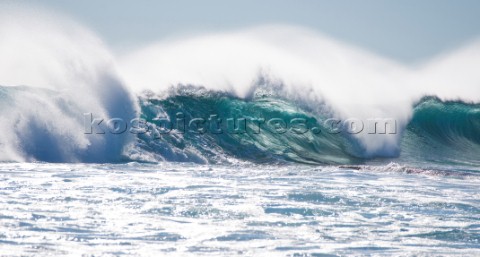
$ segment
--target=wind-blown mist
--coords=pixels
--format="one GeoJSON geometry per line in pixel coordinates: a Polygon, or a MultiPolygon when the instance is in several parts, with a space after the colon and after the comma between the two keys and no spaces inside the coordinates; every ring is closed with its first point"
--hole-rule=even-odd
{"type": "Polygon", "coordinates": [[[119,117],[127,120],[135,117],[136,104],[130,93],[115,75],[113,59],[103,44],[93,33],[69,20],[52,14],[21,10],[0,12],[0,103],[2,107],[0,113],[0,124],[1,132],[0,139],[0,160],[13,160],[20,161],[35,160],[61,162],[87,161],[91,162],[120,161],[123,147],[130,140],[128,135],[84,135],[84,113],[94,113],[102,117],[119,117]]]}
{"type": "Polygon", "coordinates": [[[235,32],[211,34],[160,41],[139,49],[113,57],[100,39],[87,29],[66,18],[50,14],[19,10],[0,14],[0,107],[0,130],[0,161],[106,162],[126,160],[216,162],[230,161],[234,159],[259,160],[281,160],[320,163],[351,163],[365,158],[384,157],[398,157],[403,152],[413,152],[403,148],[425,128],[420,121],[413,129],[410,121],[416,117],[418,103],[438,105],[440,114],[451,107],[443,101],[454,100],[465,105],[464,122],[466,126],[473,124],[472,131],[451,131],[450,120],[438,120],[440,133],[452,133],[477,146],[476,139],[468,136],[477,132],[475,120],[478,115],[478,106],[462,102],[480,102],[480,76],[476,69],[480,64],[480,43],[475,43],[452,53],[443,55],[426,64],[409,67],[343,43],[303,28],[287,26],[264,26],[235,32]],[[365,121],[372,118],[387,118],[397,121],[397,133],[374,134],[364,133],[315,136],[311,134],[291,137],[267,132],[261,135],[189,135],[175,132],[159,137],[155,119],[162,118],[172,119],[178,111],[186,112],[187,116],[218,114],[230,115],[294,117],[300,115],[318,122],[333,117],[343,119],[353,118],[365,121]],[[104,119],[119,118],[128,121],[137,117],[145,118],[153,129],[142,135],[122,134],[84,134],[84,112],[104,119]],[[425,100],[424,96],[439,97],[425,100]]]}

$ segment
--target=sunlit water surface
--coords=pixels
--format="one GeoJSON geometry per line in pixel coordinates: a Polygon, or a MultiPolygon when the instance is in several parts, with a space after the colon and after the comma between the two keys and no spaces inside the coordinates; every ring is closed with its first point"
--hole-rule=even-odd
{"type": "Polygon", "coordinates": [[[50,255],[123,256],[322,256],[445,255],[480,256],[480,179],[475,170],[454,170],[450,172],[424,169],[410,169],[396,164],[346,167],[328,166],[324,167],[302,166],[261,166],[244,164],[224,166],[170,163],[154,164],[25,164],[5,163],[0,165],[0,255],[5,256],[41,256],[50,255]]]}

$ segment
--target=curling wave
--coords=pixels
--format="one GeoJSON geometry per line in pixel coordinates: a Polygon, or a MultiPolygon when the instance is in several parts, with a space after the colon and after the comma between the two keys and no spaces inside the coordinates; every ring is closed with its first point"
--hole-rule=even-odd
{"type": "MultiPolygon", "coordinates": [[[[445,162],[478,164],[480,137],[479,113],[480,93],[478,68],[480,64],[480,44],[475,42],[455,52],[441,56],[429,63],[412,68],[337,41],[308,29],[286,26],[266,26],[230,33],[215,34],[164,41],[114,57],[98,37],[77,23],[47,11],[5,10],[0,11],[0,129],[0,161],[96,162],[147,161],[184,161],[202,163],[228,163],[242,161],[266,163],[297,162],[315,164],[353,164],[382,159],[395,159],[410,162],[445,162]],[[257,124],[247,123],[247,133],[188,133],[172,127],[166,134],[160,120],[210,118],[212,114],[221,118],[276,119],[283,120],[304,119],[311,128],[304,133],[280,133],[272,126],[264,126],[259,134],[255,132],[257,124]],[[371,118],[388,118],[396,121],[396,133],[324,133],[330,129],[326,122],[330,118],[367,120],[371,118]],[[116,119],[127,121],[139,118],[145,120],[148,131],[141,133],[86,133],[85,113],[90,113],[105,120],[116,119]]],[[[101,130],[109,130],[113,124],[100,123],[101,130]]]]}
{"type": "Polygon", "coordinates": [[[330,133],[331,128],[325,125],[324,121],[332,117],[334,111],[325,104],[318,104],[315,110],[292,99],[286,99],[271,93],[267,93],[261,88],[254,92],[251,97],[244,99],[224,93],[188,86],[180,86],[170,90],[167,97],[146,92],[140,99],[142,112],[141,117],[146,120],[150,131],[138,135],[137,144],[138,149],[136,157],[142,156],[144,161],[185,161],[205,163],[225,163],[244,160],[259,163],[271,163],[294,162],[317,164],[361,164],[380,158],[390,161],[413,163],[429,161],[474,164],[480,151],[480,105],[457,101],[443,101],[435,97],[425,97],[414,106],[413,116],[401,136],[401,141],[398,146],[398,154],[387,156],[365,156],[361,141],[348,132],[330,133]],[[225,121],[226,117],[253,119],[260,117],[266,120],[277,118],[287,121],[303,119],[309,128],[315,128],[319,131],[305,129],[302,133],[280,132],[262,122],[260,134],[254,124],[245,122],[245,130],[240,133],[234,131],[226,132],[228,126],[223,126],[224,131],[219,133],[188,131],[172,124],[166,132],[165,120],[173,124],[179,113],[185,125],[192,119],[200,117],[206,120],[212,115],[225,121]],[[139,151],[144,154],[138,155],[139,151]]]}

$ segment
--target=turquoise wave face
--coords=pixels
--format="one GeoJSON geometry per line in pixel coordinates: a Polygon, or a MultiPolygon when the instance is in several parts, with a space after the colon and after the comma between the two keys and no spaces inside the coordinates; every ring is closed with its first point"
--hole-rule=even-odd
{"type": "Polygon", "coordinates": [[[237,98],[228,94],[190,88],[181,90],[166,98],[160,99],[154,97],[141,99],[142,118],[146,120],[151,128],[148,133],[139,135],[140,145],[145,149],[156,153],[166,160],[179,161],[210,162],[222,162],[231,159],[245,160],[261,163],[270,162],[333,163],[354,163],[360,160],[353,155],[354,145],[350,139],[338,133],[325,133],[331,128],[325,127],[323,120],[328,119],[327,115],[313,115],[293,102],[286,101],[285,99],[268,97],[253,97],[247,100],[237,98]],[[177,129],[165,133],[166,122],[177,129]],[[192,119],[200,119],[206,122],[199,124],[192,124],[192,119]]]}
{"type": "Polygon", "coordinates": [[[425,97],[415,105],[413,118],[409,123],[402,144],[402,157],[411,160],[418,160],[455,163],[463,163],[480,164],[480,104],[471,104],[460,101],[443,101],[434,97],[425,97]]]}
{"type": "MultiPolygon", "coordinates": [[[[295,162],[315,164],[359,164],[375,160],[375,157],[369,159],[361,158],[362,154],[357,140],[348,133],[331,133],[331,128],[324,122],[333,116],[325,105],[324,112],[314,111],[298,102],[274,96],[256,96],[246,99],[241,99],[225,93],[213,92],[198,88],[184,87],[170,93],[168,97],[160,98],[152,94],[140,98],[143,119],[147,121],[149,132],[138,135],[138,146],[160,159],[168,161],[187,161],[205,163],[218,163],[242,160],[260,163],[272,163],[295,162]],[[275,124],[272,120],[280,119],[287,122],[281,124],[275,124]],[[266,121],[260,124],[251,121],[260,118],[266,121]],[[298,119],[304,121],[301,126],[297,123],[298,119]]],[[[394,161],[425,162],[474,163],[480,151],[480,106],[461,102],[445,102],[433,97],[426,97],[414,106],[414,114],[405,131],[401,143],[401,154],[394,161]]],[[[392,159],[382,159],[387,162],[392,159]]]]}

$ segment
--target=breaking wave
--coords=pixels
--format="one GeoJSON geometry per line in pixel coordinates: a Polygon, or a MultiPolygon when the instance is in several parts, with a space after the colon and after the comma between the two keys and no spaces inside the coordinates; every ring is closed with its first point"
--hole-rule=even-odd
{"type": "Polygon", "coordinates": [[[0,13],[0,132],[0,161],[88,162],[156,161],[183,161],[203,163],[227,163],[243,161],[262,163],[295,162],[317,164],[353,164],[379,159],[434,162],[439,161],[475,163],[480,150],[480,76],[476,68],[480,66],[480,44],[474,43],[450,54],[445,54],[424,65],[408,67],[345,44],[304,28],[284,26],[266,26],[230,33],[215,34],[162,41],[131,52],[113,56],[99,38],[85,28],[66,18],[43,11],[11,10],[0,13]],[[188,133],[176,127],[168,128],[161,122],[201,118],[208,120],[212,115],[227,122],[228,118],[295,120],[302,119],[309,128],[305,133],[283,133],[273,126],[246,123],[246,133],[238,133],[233,122],[233,133],[188,133]],[[353,117],[362,123],[374,118],[395,120],[395,133],[349,133],[344,123],[339,133],[329,133],[330,127],[327,121],[333,117],[343,121],[353,117]],[[89,123],[85,121],[86,113],[105,120],[116,119],[124,121],[143,119],[148,130],[142,133],[109,133],[113,125],[107,122],[100,123],[100,130],[108,133],[85,133],[89,123]]]}

